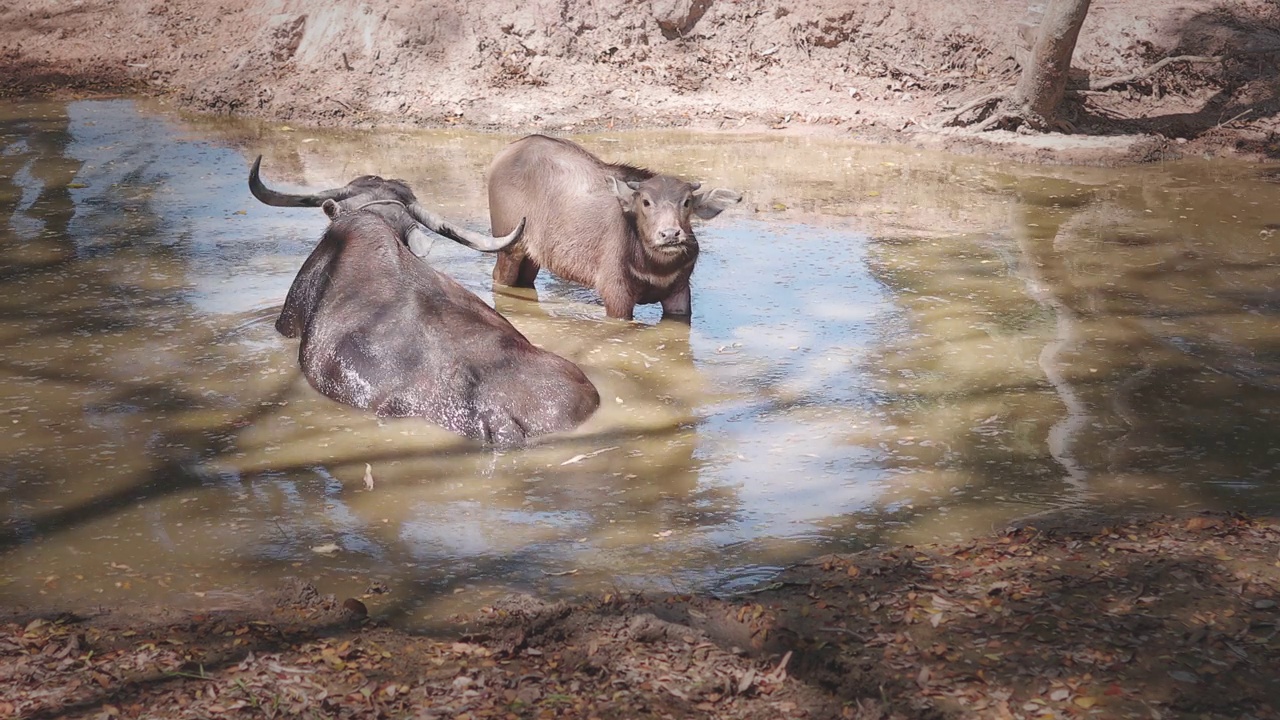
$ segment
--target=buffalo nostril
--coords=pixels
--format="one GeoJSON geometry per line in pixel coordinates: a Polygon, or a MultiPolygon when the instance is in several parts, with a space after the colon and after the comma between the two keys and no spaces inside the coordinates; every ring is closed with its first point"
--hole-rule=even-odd
{"type": "Polygon", "coordinates": [[[660,239],[664,242],[669,242],[678,239],[680,235],[680,230],[677,228],[669,228],[660,231],[659,234],[660,239]]]}

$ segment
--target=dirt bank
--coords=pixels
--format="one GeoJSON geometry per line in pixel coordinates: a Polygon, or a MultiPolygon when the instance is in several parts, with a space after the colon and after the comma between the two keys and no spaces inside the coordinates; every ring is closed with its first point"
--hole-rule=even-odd
{"type": "Polygon", "coordinates": [[[547,0],[417,4],[383,0],[354,4],[325,4],[296,0],[256,3],[243,0],[30,0],[0,8],[0,95],[131,90],[169,95],[191,110],[259,116],[289,123],[368,127],[453,125],[501,131],[582,131],[612,127],[686,126],[699,129],[837,133],[859,140],[901,142],[1043,162],[1116,163],[1170,158],[1188,154],[1236,154],[1258,159],[1280,155],[1276,117],[1280,104],[1280,8],[1266,0],[1095,0],[1076,52],[1077,86],[1137,73],[1168,56],[1195,56],[1128,83],[1075,94],[1070,116],[1080,133],[1029,137],[940,127],[951,109],[1015,81],[1025,0],[895,0],[875,3],[826,0],[781,5],[747,0],[660,0],[620,3],[547,0]]]}
{"type": "Polygon", "coordinates": [[[294,583],[264,605],[190,613],[137,608],[72,615],[22,610],[0,616],[0,717],[148,717],[735,718],[1280,718],[1280,524],[1232,516],[1195,515],[1116,523],[1075,520],[1065,525],[1022,528],[966,543],[823,557],[791,569],[765,587],[728,597],[604,596],[554,605],[518,596],[458,618],[438,633],[412,636],[380,625],[395,600],[372,587],[362,600],[322,597],[305,583],[294,583]]]}

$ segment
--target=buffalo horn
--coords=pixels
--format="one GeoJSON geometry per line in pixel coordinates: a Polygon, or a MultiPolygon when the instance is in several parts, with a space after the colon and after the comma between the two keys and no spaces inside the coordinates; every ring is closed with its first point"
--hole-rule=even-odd
{"type": "Polygon", "coordinates": [[[456,226],[416,202],[407,206],[407,210],[412,217],[428,229],[451,240],[483,252],[497,252],[519,240],[525,227],[525,219],[522,219],[516,229],[502,237],[493,237],[456,226]]]}
{"type": "Polygon", "coordinates": [[[260,154],[253,164],[249,177],[249,187],[253,195],[264,204],[281,207],[320,207],[327,200],[341,200],[346,198],[351,192],[344,187],[308,195],[282,193],[269,189],[262,183],[259,174],[262,157],[260,154]]]}

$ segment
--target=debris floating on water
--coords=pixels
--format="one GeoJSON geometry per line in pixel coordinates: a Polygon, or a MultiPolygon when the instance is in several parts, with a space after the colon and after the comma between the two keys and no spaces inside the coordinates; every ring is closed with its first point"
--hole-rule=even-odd
{"type": "Polygon", "coordinates": [[[560,464],[561,466],[574,464],[601,454],[607,452],[618,449],[618,446],[611,446],[588,453],[576,455],[565,461],[560,464]]]}

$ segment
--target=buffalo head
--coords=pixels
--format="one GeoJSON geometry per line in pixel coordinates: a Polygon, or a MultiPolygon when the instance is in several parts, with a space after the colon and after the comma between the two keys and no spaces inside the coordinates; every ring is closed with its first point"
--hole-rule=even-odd
{"type": "Polygon", "coordinates": [[[612,190],[625,212],[633,216],[638,237],[652,249],[673,254],[686,252],[698,244],[691,226],[691,219],[694,215],[704,220],[713,219],[729,206],[741,201],[741,195],[728,189],[702,190],[699,182],[690,183],[668,175],[656,175],[644,180],[623,181],[611,175],[607,178],[612,190]]]}

